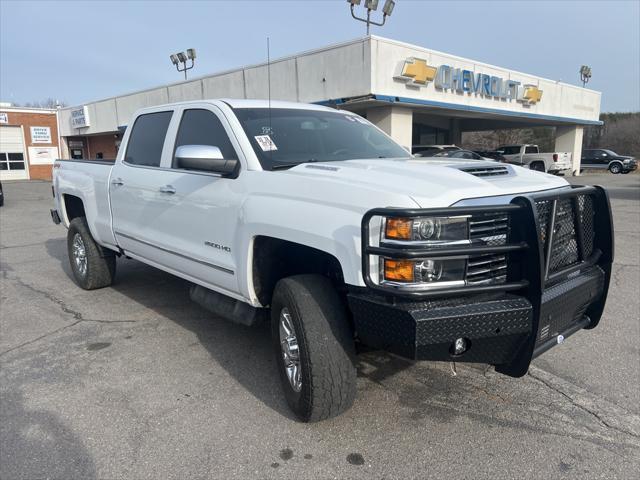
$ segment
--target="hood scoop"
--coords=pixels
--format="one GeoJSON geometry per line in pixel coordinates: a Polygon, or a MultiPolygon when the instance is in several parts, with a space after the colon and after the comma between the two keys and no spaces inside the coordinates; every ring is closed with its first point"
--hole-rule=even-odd
{"type": "Polygon", "coordinates": [[[480,166],[476,167],[464,167],[459,169],[462,171],[468,173],[477,177],[481,177],[498,176],[508,175],[511,173],[510,169],[506,166],[480,166]]]}

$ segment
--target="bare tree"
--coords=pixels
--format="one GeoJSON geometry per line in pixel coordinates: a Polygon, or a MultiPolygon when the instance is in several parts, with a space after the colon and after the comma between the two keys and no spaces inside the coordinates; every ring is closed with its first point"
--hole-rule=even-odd
{"type": "Polygon", "coordinates": [[[29,108],[43,108],[54,109],[60,107],[64,107],[68,104],[64,101],[57,100],[53,98],[49,97],[49,98],[39,101],[27,102],[22,104],[18,104],[15,106],[21,106],[29,108]]]}
{"type": "Polygon", "coordinates": [[[601,126],[596,126],[588,127],[585,131],[583,143],[583,148],[604,148],[612,150],[619,154],[640,157],[640,112],[633,113],[607,113],[601,114],[600,119],[605,123],[601,126]]]}

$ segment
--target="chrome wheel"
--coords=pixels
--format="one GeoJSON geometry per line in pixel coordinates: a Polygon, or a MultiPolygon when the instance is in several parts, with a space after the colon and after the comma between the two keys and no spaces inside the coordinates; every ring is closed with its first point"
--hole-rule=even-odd
{"type": "Polygon", "coordinates": [[[279,336],[285,372],[292,388],[296,392],[300,392],[302,387],[299,347],[292,320],[291,315],[286,307],[281,310],[279,320],[279,336]]]}
{"type": "Polygon", "coordinates": [[[84,277],[87,271],[87,261],[86,250],[84,242],[80,234],[76,233],[73,238],[72,245],[72,250],[73,258],[77,271],[80,275],[84,277]]]}

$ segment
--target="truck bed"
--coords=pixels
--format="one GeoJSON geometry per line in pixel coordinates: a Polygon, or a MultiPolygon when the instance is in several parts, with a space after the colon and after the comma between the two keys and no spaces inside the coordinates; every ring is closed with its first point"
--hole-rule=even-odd
{"type": "MultiPolygon", "coordinates": [[[[101,244],[115,248],[116,244],[111,228],[111,221],[109,201],[109,183],[112,167],[116,160],[57,159],[53,167],[53,185],[56,196],[56,207],[59,212],[67,212],[60,203],[67,201],[73,202],[73,197],[84,199],[84,208],[86,215],[94,220],[89,225],[93,236],[101,244]]],[[[68,228],[69,221],[66,215],[62,215],[61,220],[68,228]]]]}

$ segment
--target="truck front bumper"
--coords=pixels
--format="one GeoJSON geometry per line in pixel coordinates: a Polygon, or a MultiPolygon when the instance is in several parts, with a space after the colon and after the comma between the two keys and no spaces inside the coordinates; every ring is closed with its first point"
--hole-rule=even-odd
{"type": "Polygon", "coordinates": [[[366,288],[352,290],[348,297],[357,336],[366,345],[387,350],[410,359],[470,362],[493,364],[498,371],[513,376],[524,375],[533,359],[582,328],[593,328],[600,322],[609,286],[614,252],[612,217],[607,192],[601,187],[573,187],[529,194],[514,198],[509,205],[499,205],[413,210],[387,208],[370,210],[363,218],[362,227],[363,276],[366,288]],[[462,286],[444,286],[437,289],[404,289],[378,281],[380,273],[376,271],[380,258],[425,259],[440,257],[486,259],[492,262],[496,255],[506,259],[498,266],[506,272],[502,280],[478,282],[466,280],[462,286]],[[487,220],[506,223],[498,243],[492,234],[464,245],[447,247],[400,246],[376,241],[379,236],[369,230],[374,218],[448,216],[468,215],[470,225],[487,226],[487,220]]]}
{"type": "Polygon", "coordinates": [[[481,363],[506,366],[514,363],[520,350],[531,340],[535,339],[531,359],[552,347],[582,328],[588,327],[591,321],[586,313],[589,307],[600,300],[604,290],[605,274],[600,267],[595,266],[577,276],[557,284],[545,291],[539,311],[535,312],[532,304],[526,297],[510,294],[494,294],[416,302],[412,301],[400,301],[390,302],[388,298],[377,294],[352,292],[348,297],[358,338],[366,345],[388,351],[410,359],[481,363]],[[454,346],[457,339],[463,339],[467,349],[462,354],[455,354],[454,346]]]}

